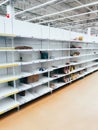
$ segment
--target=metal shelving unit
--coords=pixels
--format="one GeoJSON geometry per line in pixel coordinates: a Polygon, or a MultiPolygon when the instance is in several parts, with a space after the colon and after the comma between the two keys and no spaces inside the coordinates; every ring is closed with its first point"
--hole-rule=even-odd
{"type": "MultiPolygon", "coordinates": [[[[17,42],[16,41],[14,45],[14,40],[18,41],[17,40],[17,35],[15,38],[11,37],[13,43],[11,47],[6,46],[0,48],[0,53],[3,53],[8,56],[5,57],[9,59],[9,53],[11,53],[10,57],[11,56],[13,57],[11,62],[7,59],[7,62],[3,63],[0,64],[0,68],[1,70],[6,69],[7,74],[6,72],[5,74],[1,76],[0,81],[1,86],[0,89],[0,114],[4,113],[28,102],[34,100],[39,97],[48,93],[50,93],[57,89],[85,76],[97,70],[98,70],[98,62],[94,62],[98,59],[97,57],[98,53],[98,49],[93,46],[96,44],[89,44],[85,42],[84,42],[86,46],[82,48],[70,48],[71,44],[74,43],[75,45],[75,41],[61,41],[57,44],[57,48],[55,43],[51,42],[51,40],[50,39],[48,48],[43,49],[44,45],[45,45],[42,39],[39,40],[39,44],[38,44],[41,48],[38,49],[18,50],[15,49],[15,46],[17,46],[17,42]],[[33,75],[39,75],[39,79],[37,82],[31,83],[21,83],[17,84],[17,81],[23,78],[25,78],[33,75]],[[51,73],[52,72],[67,67],[73,67],[71,66],[76,66],[75,70],[71,70],[67,73],[62,73],[55,74],[55,77],[50,77],[51,73]],[[40,51],[44,51],[48,52],[49,56],[56,55],[51,60],[48,56],[48,59],[41,59],[39,53],[40,55],[40,51]],[[86,52],[77,56],[71,56],[71,51],[84,51],[86,52]],[[24,61],[16,61],[17,55],[20,55],[25,57],[24,54],[27,55],[24,61]],[[70,76],[70,80],[65,82],[58,82],[58,79],[66,77],[66,76],[70,76]],[[41,71],[40,72],[39,67],[43,67],[46,65],[48,66],[45,70],[41,71]],[[8,82],[11,82],[9,81],[14,81],[14,82],[13,86],[8,86],[8,82]],[[22,92],[25,91],[25,95],[21,97],[20,93],[22,92]],[[27,68],[31,68],[30,69],[25,71],[25,69],[22,70],[23,67],[27,68]],[[73,80],[71,76],[77,74],[77,75],[73,80]],[[55,87],[51,89],[51,83],[53,83],[55,87]],[[46,73],[48,73],[48,77],[43,76],[46,73]],[[90,50],[90,53],[86,53],[87,50],[90,50]],[[79,74],[80,71],[83,71],[83,74],[79,74]],[[31,66],[35,66],[34,69],[35,67],[34,71],[31,66]],[[27,56],[31,57],[29,61],[27,56]],[[33,56],[36,59],[32,59],[32,56],[33,54],[33,56]],[[2,109],[2,105],[4,105],[4,109],[2,109]],[[74,63],[73,59],[77,60],[74,63]],[[91,45],[94,47],[89,47],[89,45],[91,45]],[[68,60],[69,64],[66,64],[68,60]],[[9,105],[10,102],[13,103],[9,105]],[[53,45],[53,49],[51,48],[53,45]],[[93,52],[97,51],[96,52],[96,53],[93,52]],[[37,55],[37,60],[36,58],[37,55]]],[[[23,45],[27,45],[24,41],[23,45]]],[[[32,43],[34,39],[32,37],[32,43]]],[[[79,42],[79,44],[82,44],[82,42],[79,42]]],[[[33,47],[33,42],[32,44],[32,49],[33,47]]],[[[6,36],[4,37],[2,38],[6,38],[6,36]]]]}

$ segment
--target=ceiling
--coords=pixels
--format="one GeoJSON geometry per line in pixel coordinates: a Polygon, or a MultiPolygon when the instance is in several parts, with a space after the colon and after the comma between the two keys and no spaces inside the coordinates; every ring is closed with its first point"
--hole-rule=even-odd
{"type": "MultiPolygon", "coordinates": [[[[97,13],[98,7],[98,0],[12,0],[15,11],[15,18],[24,21],[28,21],[30,22],[42,24],[60,28],[68,29],[80,32],[87,32],[88,27],[91,27],[92,33],[93,34],[98,34],[98,11],[97,13]],[[95,3],[93,2],[97,2],[97,4],[92,4],[89,6],[84,6],[90,3],[95,3]],[[26,11],[24,10],[29,9],[26,11]],[[25,12],[20,12],[23,11],[25,12]],[[30,9],[31,8],[33,9],[30,9]]],[[[6,3],[1,6],[0,7],[0,15],[5,15],[6,13],[6,5],[9,3],[6,3]]],[[[0,4],[1,3],[7,0],[0,0],[0,4]]]]}

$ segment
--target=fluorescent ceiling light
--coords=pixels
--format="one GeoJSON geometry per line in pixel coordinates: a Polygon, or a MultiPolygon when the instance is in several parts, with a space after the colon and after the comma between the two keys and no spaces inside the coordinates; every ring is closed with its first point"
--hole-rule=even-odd
{"type": "MultiPolygon", "coordinates": [[[[78,29],[75,27],[80,27],[84,25],[85,24],[79,24],[72,26],[66,26],[69,28],[75,29],[73,28],[78,29]]],[[[90,24],[93,24],[97,22],[98,21],[96,21],[89,23],[85,23],[86,27],[88,26],[86,25],[91,26],[90,24]]],[[[66,28],[65,26],[64,28],[66,28]]]]}
{"type": "Polygon", "coordinates": [[[35,6],[31,8],[25,9],[27,10],[21,11],[16,13],[15,16],[25,13],[25,12],[37,9],[41,8],[54,3],[55,2],[59,0],[52,0],[47,2],[46,2],[42,4],[35,6]]]}
{"type": "Polygon", "coordinates": [[[69,12],[74,10],[79,9],[90,6],[98,4],[98,0],[97,2],[93,2],[88,4],[86,4],[79,6],[69,9],[57,12],[56,13],[48,14],[41,16],[33,18],[26,20],[24,21],[29,21],[27,22],[40,19],[53,16],[58,15],[62,13],[69,12]]]}
{"type": "Polygon", "coordinates": [[[43,21],[44,22],[37,22],[41,24],[42,23],[46,23],[53,22],[66,19],[71,18],[82,16],[87,14],[96,13],[98,12],[98,10],[94,10],[94,11],[83,13],[75,15],[65,17],[56,19],[43,21]]]}

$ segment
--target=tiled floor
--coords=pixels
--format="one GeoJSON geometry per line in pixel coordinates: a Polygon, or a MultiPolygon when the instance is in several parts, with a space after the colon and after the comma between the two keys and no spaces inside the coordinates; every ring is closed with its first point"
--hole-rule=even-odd
{"type": "Polygon", "coordinates": [[[33,103],[28,105],[24,108],[22,109],[18,112],[14,112],[5,117],[1,119],[0,120],[0,130],[98,130],[98,72],[96,72],[91,75],[84,78],[66,87],[55,92],[51,95],[44,97],[36,102],[33,103]]]}

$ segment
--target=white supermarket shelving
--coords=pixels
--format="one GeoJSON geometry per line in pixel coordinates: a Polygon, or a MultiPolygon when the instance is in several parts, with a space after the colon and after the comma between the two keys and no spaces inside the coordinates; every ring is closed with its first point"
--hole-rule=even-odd
{"type": "Polygon", "coordinates": [[[7,42],[1,45],[0,50],[1,55],[5,57],[3,58],[5,59],[1,58],[0,68],[1,70],[0,75],[1,73],[0,80],[0,114],[2,114],[14,108],[16,108],[43,95],[50,93],[54,90],[58,89],[59,88],[85,76],[97,70],[98,70],[98,62],[95,60],[98,60],[98,43],[93,42],[79,41],[72,40],[68,40],[46,39],[40,38],[28,37],[27,42],[24,35],[24,37],[8,34],[1,34],[2,38],[8,37],[12,39],[12,43],[7,45],[7,42]],[[20,80],[20,78],[24,78],[33,75],[40,75],[38,81],[31,83],[27,84],[21,83],[17,84],[15,80],[20,80]],[[75,66],[76,69],[65,74],[64,73],[60,74],[54,74],[54,77],[50,77],[50,72],[57,70],[61,68],[68,67],[70,68],[71,66],[75,66]],[[41,59],[40,51],[44,51],[49,52],[48,59],[41,59]],[[57,82],[58,79],[63,77],[69,77],[70,80],[67,82],[57,82]],[[16,46],[21,46],[29,46],[33,48],[31,49],[15,49],[16,46]],[[70,56],[71,54],[71,50],[72,52],[76,51],[80,51],[80,55],[74,56],[70,56]],[[10,81],[14,81],[14,86],[2,86],[3,83],[3,85],[9,82],[10,81]],[[79,45],[83,43],[84,44],[80,47],[75,48],[71,48],[71,44],[74,44],[81,46],[79,45]],[[23,61],[16,62],[14,61],[18,61],[19,57],[22,56],[23,54],[23,61]],[[71,76],[75,74],[76,72],[76,78],[72,80],[71,81],[71,76]],[[46,68],[44,71],[39,71],[40,66],[41,67],[46,68]],[[52,89],[50,85],[52,81],[53,82],[55,87],[53,88],[52,89]],[[25,90],[25,95],[23,96],[22,97],[20,93],[25,90]],[[46,77],[42,74],[47,73],[48,73],[47,77],[46,77]],[[2,73],[4,68],[4,76],[2,73]],[[13,95],[13,99],[9,96],[13,95]],[[75,59],[76,62],[74,62],[74,57],[75,59]],[[79,73],[81,70],[82,74],[79,73]],[[55,57],[53,58],[49,59],[51,58],[49,57],[55,57]],[[5,47],[1,47],[4,46],[5,44],[5,47]],[[15,39],[15,44],[14,42],[15,39]],[[11,71],[9,70],[12,69],[11,71]],[[19,68],[19,73],[18,71],[19,68]]]}

